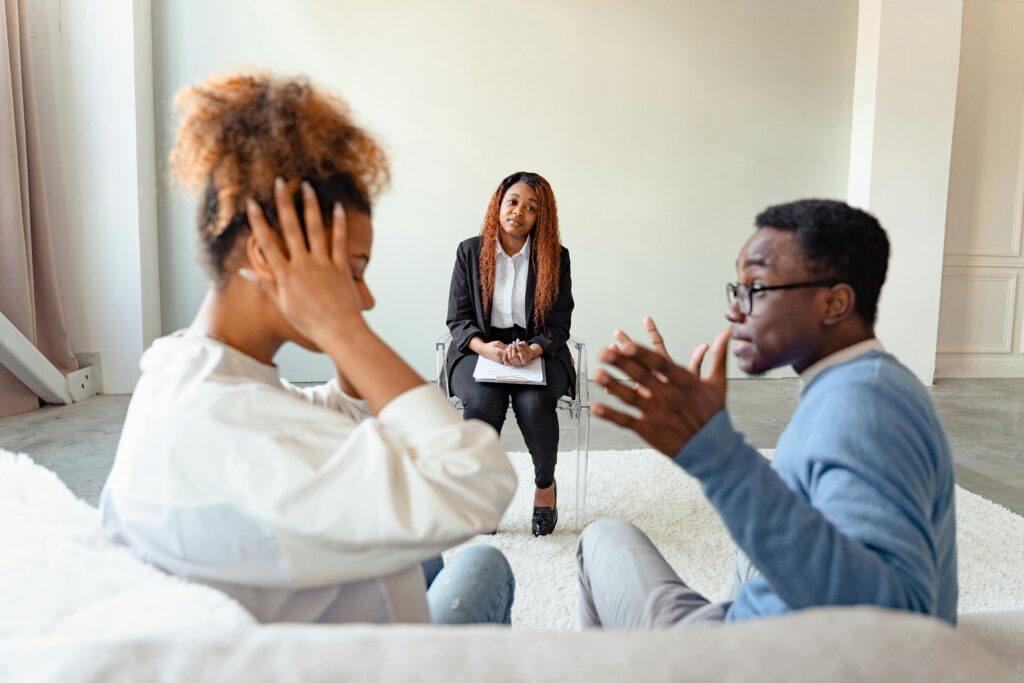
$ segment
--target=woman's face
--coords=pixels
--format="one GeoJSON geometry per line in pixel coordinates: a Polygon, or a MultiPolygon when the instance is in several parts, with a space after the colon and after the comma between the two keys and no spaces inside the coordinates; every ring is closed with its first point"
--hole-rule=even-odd
{"type": "MultiPolygon", "coordinates": [[[[356,288],[359,293],[364,311],[371,310],[375,305],[375,300],[366,282],[366,271],[372,248],[373,233],[372,220],[370,216],[364,213],[350,210],[346,213],[348,252],[348,263],[356,288]]],[[[307,339],[296,330],[288,324],[291,329],[290,339],[309,350],[320,351],[312,341],[307,339]]],[[[329,228],[327,234],[328,243],[331,238],[331,233],[329,228]]]]}
{"type": "Polygon", "coordinates": [[[359,291],[364,311],[371,310],[375,304],[375,300],[368,287],[365,276],[372,248],[373,230],[371,217],[365,213],[357,212],[351,212],[347,214],[349,265],[358,291],[359,291]]]}
{"type": "Polygon", "coordinates": [[[499,214],[499,222],[502,229],[508,236],[516,238],[525,238],[533,229],[536,223],[539,209],[539,200],[533,188],[521,182],[513,185],[508,189],[502,199],[499,214]]]}

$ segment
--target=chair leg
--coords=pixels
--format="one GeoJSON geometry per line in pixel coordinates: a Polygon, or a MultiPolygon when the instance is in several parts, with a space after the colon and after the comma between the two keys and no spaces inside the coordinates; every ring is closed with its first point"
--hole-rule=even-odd
{"type": "Polygon", "coordinates": [[[589,443],[589,427],[590,411],[587,407],[578,409],[577,418],[577,436],[576,453],[577,475],[575,521],[576,530],[582,530],[582,522],[585,514],[589,443]]]}

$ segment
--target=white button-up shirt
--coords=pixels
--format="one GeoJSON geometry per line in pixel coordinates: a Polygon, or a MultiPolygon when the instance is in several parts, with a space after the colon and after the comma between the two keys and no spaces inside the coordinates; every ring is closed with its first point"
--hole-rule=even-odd
{"type": "Polygon", "coordinates": [[[529,266],[530,249],[532,236],[529,236],[521,250],[510,257],[501,246],[500,239],[496,241],[496,260],[494,290],[491,311],[491,326],[498,328],[510,328],[514,325],[526,328],[526,294],[529,266]]]}
{"type": "Polygon", "coordinates": [[[213,586],[235,598],[260,621],[327,622],[429,621],[421,562],[497,525],[516,488],[516,477],[493,429],[476,420],[463,421],[436,389],[425,384],[399,395],[373,417],[365,403],[343,395],[336,383],[301,389],[281,380],[276,369],[219,342],[190,331],[158,339],[142,358],[143,374],[133,394],[112,471],[104,489],[100,507],[106,529],[143,559],[173,574],[213,586]]]}

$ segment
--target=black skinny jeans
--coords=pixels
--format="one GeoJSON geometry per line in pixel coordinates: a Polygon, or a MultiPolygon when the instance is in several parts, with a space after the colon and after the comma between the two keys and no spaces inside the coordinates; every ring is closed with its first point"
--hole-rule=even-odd
{"type": "MultiPolygon", "coordinates": [[[[478,356],[474,354],[465,357],[456,363],[450,378],[453,393],[461,399],[464,407],[464,419],[478,419],[490,424],[500,435],[510,400],[519,426],[534,464],[536,488],[547,488],[553,484],[558,449],[559,431],[556,409],[557,400],[568,392],[569,376],[561,362],[548,356],[544,358],[547,385],[542,386],[476,382],[473,375],[478,356]]],[[[501,338],[503,330],[494,330],[494,338],[501,338]]]]}

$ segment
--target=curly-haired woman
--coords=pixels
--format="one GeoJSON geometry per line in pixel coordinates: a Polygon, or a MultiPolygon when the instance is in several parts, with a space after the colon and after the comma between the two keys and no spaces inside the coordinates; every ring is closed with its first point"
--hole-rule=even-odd
{"type": "Polygon", "coordinates": [[[387,161],[377,142],[353,123],[345,103],[302,80],[280,80],[258,73],[213,78],[182,91],[175,102],[184,111],[171,161],[184,186],[201,192],[198,221],[201,258],[212,284],[191,327],[156,341],[141,360],[143,373],[131,400],[114,466],[100,501],[105,527],[145,559],[170,572],[224,590],[264,622],[508,621],[515,586],[505,557],[489,546],[474,546],[459,553],[428,590],[420,563],[496,524],[515,491],[515,474],[491,429],[465,421],[368,327],[361,313],[374,305],[366,280],[372,242],[371,203],[388,181],[387,161]],[[329,355],[337,377],[326,385],[301,389],[281,379],[272,359],[286,341],[329,355]]]}
{"type": "Polygon", "coordinates": [[[537,173],[517,172],[502,180],[490,200],[480,234],[459,244],[450,289],[447,324],[453,339],[446,360],[451,389],[463,402],[465,419],[481,419],[500,433],[510,401],[534,465],[536,487],[531,531],[535,536],[551,534],[557,522],[557,487],[554,480],[559,432],[555,405],[560,397],[575,390],[575,371],[567,345],[573,307],[569,253],[560,243],[556,201],[549,183],[537,173]],[[541,356],[544,360],[545,386],[476,382],[473,377],[478,355],[503,364],[522,366],[541,356]]]}

